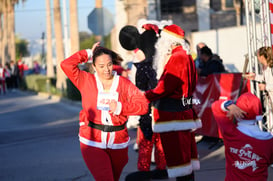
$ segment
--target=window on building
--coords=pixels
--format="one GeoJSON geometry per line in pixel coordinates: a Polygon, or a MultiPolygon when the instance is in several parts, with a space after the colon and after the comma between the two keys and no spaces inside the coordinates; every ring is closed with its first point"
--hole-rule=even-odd
{"type": "Polygon", "coordinates": [[[182,1],[180,0],[161,0],[161,12],[164,13],[181,13],[182,9],[182,1]]]}
{"type": "Polygon", "coordinates": [[[234,7],[234,3],[233,0],[225,0],[225,4],[226,8],[233,8],[234,7]]]}

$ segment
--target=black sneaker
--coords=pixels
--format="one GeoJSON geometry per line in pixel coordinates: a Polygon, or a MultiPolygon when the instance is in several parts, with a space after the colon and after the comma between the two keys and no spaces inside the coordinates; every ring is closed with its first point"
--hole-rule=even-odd
{"type": "Polygon", "coordinates": [[[152,174],[152,179],[168,179],[168,174],[166,169],[162,170],[156,169],[151,172],[152,174]]]}
{"type": "Polygon", "coordinates": [[[152,174],[151,173],[150,171],[139,171],[131,173],[126,176],[125,181],[150,181],[151,179],[152,174]]]}

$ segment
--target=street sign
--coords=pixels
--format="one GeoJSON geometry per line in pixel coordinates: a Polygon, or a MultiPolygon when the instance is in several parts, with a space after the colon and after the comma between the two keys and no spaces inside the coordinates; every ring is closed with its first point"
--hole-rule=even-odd
{"type": "Polygon", "coordinates": [[[114,26],[113,20],[113,16],[106,8],[102,7],[103,8],[96,8],[89,14],[87,18],[88,22],[88,28],[96,35],[100,35],[107,36],[111,31],[114,26]]]}

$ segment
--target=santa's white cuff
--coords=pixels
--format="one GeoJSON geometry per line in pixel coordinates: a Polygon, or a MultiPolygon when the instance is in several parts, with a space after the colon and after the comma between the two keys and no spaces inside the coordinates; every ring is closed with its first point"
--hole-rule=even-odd
{"type": "Polygon", "coordinates": [[[93,62],[92,59],[93,53],[91,49],[86,49],[87,54],[88,58],[87,64],[88,63],[92,63],[93,62]]]}
{"type": "Polygon", "coordinates": [[[229,100],[222,102],[221,106],[221,110],[227,112],[230,110],[226,109],[224,105],[225,105],[225,103],[229,100]]]}
{"type": "Polygon", "coordinates": [[[122,109],[122,105],[121,102],[117,102],[117,107],[115,111],[114,112],[115,115],[119,115],[120,114],[122,109]]]}

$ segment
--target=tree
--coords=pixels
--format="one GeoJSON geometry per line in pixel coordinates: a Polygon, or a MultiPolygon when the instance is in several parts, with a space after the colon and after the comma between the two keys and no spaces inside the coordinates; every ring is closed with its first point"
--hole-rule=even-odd
{"type": "Polygon", "coordinates": [[[16,38],[16,59],[20,59],[22,57],[27,56],[29,55],[28,46],[27,48],[28,44],[28,41],[24,39],[16,38]]]}
{"type": "Polygon", "coordinates": [[[16,0],[0,0],[0,22],[1,20],[0,27],[0,55],[1,53],[0,61],[4,65],[6,61],[15,60],[16,58],[16,53],[15,34],[15,20],[14,5],[20,3],[18,2],[23,2],[26,0],[20,0],[22,1],[16,0]]]}
{"type": "Polygon", "coordinates": [[[86,32],[81,32],[79,33],[80,41],[80,49],[83,50],[81,49],[86,49],[91,48],[91,47],[95,42],[95,36],[90,34],[86,32]]]}
{"type": "Polygon", "coordinates": [[[77,0],[70,0],[70,32],[71,48],[71,55],[79,50],[79,39],[78,22],[78,15],[77,4],[77,0]]]}
{"type": "Polygon", "coordinates": [[[54,73],[52,53],[52,35],[51,28],[52,30],[51,21],[51,7],[50,0],[45,0],[46,6],[46,40],[47,44],[46,49],[47,54],[46,55],[47,75],[47,77],[54,77],[54,73]]]}
{"type": "Polygon", "coordinates": [[[64,59],[64,48],[62,34],[62,28],[61,15],[60,6],[60,2],[59,0],[55,0],[53,1],[54,13],[54,28],[56,44],[56,51],[57,67],[56,65],[57,73],[57,77],[56,88],[61,91],[63,93],[67,86],[66,83],[66,79],[65,75],[61,69],[60,66],[61,61],[65,60],[64,59]]]}

